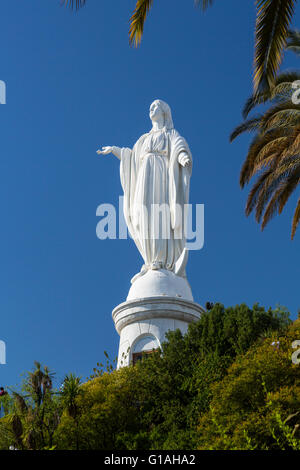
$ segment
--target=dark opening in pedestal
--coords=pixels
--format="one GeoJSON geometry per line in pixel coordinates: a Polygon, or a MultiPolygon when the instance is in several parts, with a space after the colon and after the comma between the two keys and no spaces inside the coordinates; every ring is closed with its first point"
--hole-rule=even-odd
{"type": "Polygon", "coordinates": [[[140,352],[136,352],[132,354],[132,362],[134,366],[138,361],[140,361],[141,360],[148,355],[152,354],[154,352],[159,350],[157,349],[151,349],[153,350],[149,350],[140,352]]]}

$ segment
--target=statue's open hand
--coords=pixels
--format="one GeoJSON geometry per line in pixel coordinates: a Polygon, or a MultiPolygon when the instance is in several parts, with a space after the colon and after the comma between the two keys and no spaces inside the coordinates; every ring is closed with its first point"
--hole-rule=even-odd
{"type": "Polygon", "coordinates": [[[113,152],[113,147],[109,146],[104,146],[106,147],[102,147],[102,150],[97,150],[97,154],[99,155],[101,154],[106,155],[113,152]]]}
{"type": "Polygon", "coordinates": [[[178,162],[184,167],[186,167],[190,165],[191,163],[190,157],[185,153],[181,153],[178,158],[178,162]]]}

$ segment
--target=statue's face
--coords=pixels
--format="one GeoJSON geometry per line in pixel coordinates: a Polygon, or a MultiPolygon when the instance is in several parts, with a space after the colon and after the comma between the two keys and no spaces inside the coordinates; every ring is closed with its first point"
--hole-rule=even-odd
{"type": "Polygon", "coordinates": [[[164,119],[164,113],[161,105],[158,101],[154,101],[151,105],[150,107],[149,114],[150,118],[152,121],[156,121],[162,119],[164,119]]]}

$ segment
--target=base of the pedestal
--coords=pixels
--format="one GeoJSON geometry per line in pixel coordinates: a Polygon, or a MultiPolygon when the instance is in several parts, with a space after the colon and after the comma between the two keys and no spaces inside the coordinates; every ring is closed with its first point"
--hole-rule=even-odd
{"type": "Polygon", "coordinates": [[[153,349],[161,348],[163,342],[166,334],[169,330],[173,331],[178,329],[184,334],[187,332],[188,324],[199,319],[204,310],[200,305],[194,302],[173,297],[156,296],[127,301],[119,305],[114,309],[112,314],[116,329],[120,335],[120,342],[118,358],[118,368],[129,365],[132,362],[134,355],[144,352],[148,352],[153,349]]]}

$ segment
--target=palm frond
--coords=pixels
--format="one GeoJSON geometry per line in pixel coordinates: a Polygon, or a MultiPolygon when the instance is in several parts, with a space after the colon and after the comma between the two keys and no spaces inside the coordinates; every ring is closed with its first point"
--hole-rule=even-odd
{"type": "Polygon", "coordinates": [[[299,180],[300,176],[300,157],[299,152],[298,154],[286,157],[280,161],[274,171],[274,179],[278,177],[279,176],[283,176],[284,178],[295,177],[299,180]]]}
{"type": "Polygon", "coordinates": [[[153,4],[153,0],[138,0],[134,11],[130,19],[129,40],[130,44],[136,47],[141,43],[144,28],[144,24],[148,13],[153,4]]]}
{"type": "Polygon", "coordinates": [[[299,197],[298,201],[294,215],[292,223],[292,228],[291,239],[293,239],[298,225],[300,220],[300,199],[299,197]]]}
{"type": "MultiPolygon", "coordinates": [[[[288,169],[285,165],[281,165],[276,169],[276,162],[273,167],[269,176],[265,180],[263,184],[260,188],[258,193],[255,207],[256,211],[255,217],[257,222],[260,222],[268,202],[273,195],[280,187],[284,187],[285,181],[289,183],[292,181],[296,181],[296,185],[298,184],[300,175],[300,165],[295,164],[297,165],[293,168],[291,165],[288,169]]],[[[262,224],[262,230],[267,222],[272,216],[273,214],[271,205],[270,204],[269,219],[266,215],[265,223],[262,224]]]]}
{"type": "Polygon", "coordinates": [[[282,153],[287,147],[289,143],[289,139],[286,135],[282,137],[279,137],[266,143],[256,155],[255,159],[252,163],[252,171],[249,176],[251,177],[264,166],[265,167],[269,166],[272,161],[272,159],[278,162],[282,153]]]}
{"type": "MultiPolygon", "coordinates": [[[[288,27],[294,12],[296,0],[257,0],[256,48],[255,59],[254,93],[247,101],[243,110],[243,116],[245,120],[255,106],[269,102],[273,105],[261,115],[245,121],[234,130],[231,135],[231,141],[243,132],[254,130],[256,134],[249,147],[248,153],[241,170],[240,177],[240,184],[242,188],[255,174],[259,175],[249,193],[245,210],[247,217],[255,209],[255,218],[263,230],[276,213],[280,214],[294,191],[300,182],[300,105],[294,102],[292,98],[295,88],[295,82],[300,79],[299,71],[287,71],[276,75],[282,56],[282,51],[286,44],[286,48],[300,53],[300,31],[288,31],[288,27]]],[[[292,240],[300,219],[300,200],[299,198],[292,225],[292,240]]]]}
{"type": "Polygon", "coordinates": [[[278,75],[276,79],[274,88],[271,90],[270,97],[271,100],[278,100],[286,99],[290,98],[294,90],[293,85],[294,81],[300,80],[300,75],[299,71],[289,71],[278,75]]]}
{"type": "Polygon", "coordinates": [[[264,103],[270,99],[270,93],[269,89],[254,93],[253,95],[248,98],[246,102],[242,111],[242,115],[245,120],[249,114],[255,106],[259,105],[264,103]]]}
{"type": "MultiPolygon", "coordinates": [[[[279,137],[269,142],[264,146],[261,149],[256,156],[255,160],[252,163],[252,172],[251,176],[260,171],[262,167],[270,167],[273,160],[276,161],[276,166],[281,165],[288,164],[292,161],[296,159],[299,154],[300,150],[300,130],[298,125],[297,130],[292,129],[288,128],[284,130],[287,135],[285,136],[279,137]]],[[[297,162],[295,161],[293,164],[297,162]]]]}
{"type": "Polygon", "coordinates": [[[275,87],[285,82],[292,82],[299,78],[300,78],[300,74],[299,70],[287,70],[280,73],[276,76],[275,83],[275,87]]]}
{"type": "Polygon", "coordinates": [[[275,191],[266,208],[263,219],[261,227],[263,231],[266,225],[274,216],[278,210],[279,206],[279,197],[281,193],[283,190],[283,186],[287,184],[286,183],[285,181],[284,184],[279,185],[279,188],[275,191]]]}
{"type": "Polygon", "coordinates": [[[300,30],[290,30],[289,33],[287,40],[286,49],[294,52],[298,55],[300,55],[300,30]]]}
{"type": "Polygon", "coordinates": [[[86,0],[61,0],[62,5],[68,6],[72,9],[78,9],[82,7],[86,4],[86,0]]]}
{"type": "Polygon", "coordinates": [[[278,100],[287,99],[293,91],[292,83],[300,79],[300,75],[299,71],[290,70],[290,71],[283,72],[277,75],[275,81],[273,89],[268,88],[254,94],[248,98],[244,106],[242,113],[243,118],[246,119],[252,109],[258,105],[263,104],[270,100],[278,100]]]}
{"type": "Polygon", "coordinates": [[[249,216],[250,214],[253,210],[257,203],[258,198],[260,193],[260,191],[268,177],[272,174],[272,169],[267,168],[260,176],[257,180],[255,184],[253,186],[248,196],[247,202],[245,210],[246,216],[249,216]]]}
{"type": "Polygon", "coordinates": [[[275,177],[274,172],[275,171],[271,171],[269,176],[265,179],[264,183],[261,187],[258,194],[255,209],[255,218],[258,223],[260,223],[262,217],[266,206],[270,198],[274,192],[280,184],[285,178],[284,173],[275,177]]]}
{"type": "Polygon", "coordinates": [[[274,167],[274,163],[275,161],[277,165],[284,157],[283,154],[285,149],[285,145],[284,144],[278,149],[276,145],[273,147],[275,147],[273,152],[272,153],[273,148],[269,148],[267,153],[266,151],[263,156],[258,155],[260,158],[255,164],[252,171],[252,177],[263,169],[268,169],[272,168],[272,172],[274,167]]]}
{"type": "Polygon", "coordinates": [[[275,77],[282,59],[283,50],[285,46],[289,31],[289,27],[293,16],[296,3],[296,0],[257,0],[257,12],[255,38],[254,78],[254,92],[264,89],[271,89],[274,85],[275,77]]]}
{"type": "Polygon", "coordinates": [[[285,152],[289,151],[289,154],[296,153],[299,148],[300,120],[300,106],[288,101],[274,106],[261,117],[260,122],[250,120],[236,128],[231,136],[232,138],[244,131],[256,128],[258,132],[250,144],[247,156],[242,168],[240,176],[240,184],[242,188],[248,182],[254,174],[264,166],[269,165],[276,156],[282,154],[282,158],[289,155],[285,152]]]}
{"type": "Polygon", "coordinates": [[[293,191],[294,191],[299,183],[299,174],[294,173],[289,180],[288,183],[282,192],[280,196],[279,201],[278,213],[280,214],[283,210],[284,207],[293,191]]]}
{"type": "Polygon", "coordinates": [[[266,131],[272,128],[277,128],[281,127],[294,126],[298,125],[300,117],[300,105],[293,104],[292,101],[289,100],[274,106],[269,109],[263,116],[261,120],[260,126],[263,131],[266,131]]]}
{"type": "Polygon", "coordinates": [[[200,6],[204,12],[207,8],[208,8],[213,5],[214,0],[195,0],[195,2],[196,6],[200,6]]]}
{"type": "Polygon", "coordinates": [[[280,163],[283,164],[288,163],[289,158],[290,159],[297,159],[300,154],[300,125],[298,125],[293,131],[293,132],[290,136],[290,140],[289,144],[283,152],[283,154],[284,160],[280,163]]]}
{"type": "Polygon", "coordinates": [[[258,129],[260,126],[262,115],[260,115],[244,122],[240,125],[236,127],[233,131],[230,136],[230,142],[232,142],[236,137],[245,132],[250,132],[258,129]]]}
{"type": "Polygon", "coordinates": [[[15,399],[17,405],[21,412],[23,412],[27,411],[28,408],[25,399],[24,400],[23,396],[16,392],[13,392],[13,395],[15,399]]]}
{"type": "Polygon", "coordinates": [[[249,182],[249,181],[253,175],[253,171],[260,151],[271,141],[282,142],[282,139],[288,135],[283,135],[283,131],[288,134],[289,129],[277,129],[275,128],[265,133],[255,136],[249,147],[248,154],[246,159],[242,167],[240,175],[240,184],[243,188],[245,184],[249,182]]]}
{"type": "Polygon", "coordinates": [[[288,177],[279,183],[277,188],[274,193],[267,206],[264,214],[262,223],[261,228],[263,230],[267,224],[274,216],[277,212],[281,213],[290,196],[293,192],[299,183],[299,174],[293,174],[288,177]]]}

